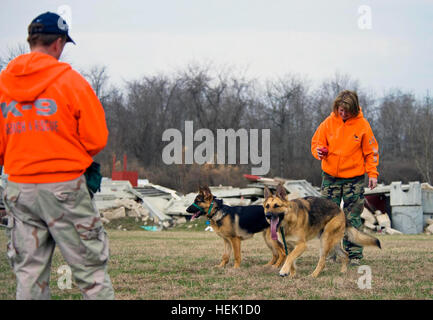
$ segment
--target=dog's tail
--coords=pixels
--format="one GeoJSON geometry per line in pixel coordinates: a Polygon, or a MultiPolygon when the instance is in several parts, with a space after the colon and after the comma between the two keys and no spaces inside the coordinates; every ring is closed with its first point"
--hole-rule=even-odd
{"type": "Polygon", "coordinates": [[[379,240],[375,237],[363,232],[358,230],[355,228],[351,226],[347,226],[346,229],[345,234],[348,240],[358,245],[365,246],[376,246],[381,249],[381,244],[379,240]]]}

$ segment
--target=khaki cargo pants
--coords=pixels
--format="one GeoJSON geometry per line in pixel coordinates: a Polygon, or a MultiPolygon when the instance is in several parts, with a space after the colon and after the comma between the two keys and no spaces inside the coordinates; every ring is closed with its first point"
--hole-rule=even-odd
{"type": "Polygon", "coordinates": [[[83,294],[84,299],[114,299],[114,293],[110,278],[107,272],[107,264],[109,255],[108,238],[100,220],[100,215],[91,199],[87,189],[85,176],[70,181],[55,183],[33,184],[16,183],[8,181],[3,194],[3,199],[8,215],[8,224],[7,233],[9,241],[7,247],[8,258],[16,276],[17,282],[16,299],[51,299],[49,286],[52,255],[57,244],[65,260],[71,268],[73,278],[83,294]]]}

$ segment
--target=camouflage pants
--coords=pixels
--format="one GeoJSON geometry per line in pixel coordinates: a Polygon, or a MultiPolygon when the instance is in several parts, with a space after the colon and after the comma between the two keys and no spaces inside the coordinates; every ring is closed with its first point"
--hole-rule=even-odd
{"type": "MultiPolygon", "coordinates": [[[[358,229],[362,228],[361,214],[364,207],[364,175],[352,178],[338,178],[331,176],[324,172],[322,172],[322,180],[321,193],[322,197],[330,199],[340,206],[341,201],[342,199],[344,204],[343,208],[348,224],[358,229]]],[[[343,240],[343,246],[348,253],[350,259],[363,259],[363,247],[350,242],[345,237],[343,240]]]]}
{"type": "Polygon", "coordinates": [[[8,225],[7,232],[8,238],[7,253],[9,261],[15,273],[17,282],[16,299],[50,299],[51,295],[49,286],[51,262],[56,243],[68,265],[71,269],[73,278],[80,289],[84,299],[114,299],[114,293],[110,278],[107,272],[107,264],[109,255],[108,238],[100,220],[99,213],[91,199],[87,189],[85,176],[70,181],[55,183],[33,184],[16,183],[8,181],[3,195],[3,199],[8,215],[8,225]]]}

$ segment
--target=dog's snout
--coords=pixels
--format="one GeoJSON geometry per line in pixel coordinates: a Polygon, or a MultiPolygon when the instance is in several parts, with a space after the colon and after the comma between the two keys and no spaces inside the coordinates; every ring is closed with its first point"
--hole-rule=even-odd
{"type": "Polygon", "coordinates": [[[272,214],[271,212],[267,212],[265,216],[266,216],[267,219],[271,219],[273,215],[272,214]]]}
{"type": "Polygon", "coordinates": [[[185,210],[189,213],[197,213],[195,212],[199,211],[195,206],[192,205],[190,206],[185,210]]]}

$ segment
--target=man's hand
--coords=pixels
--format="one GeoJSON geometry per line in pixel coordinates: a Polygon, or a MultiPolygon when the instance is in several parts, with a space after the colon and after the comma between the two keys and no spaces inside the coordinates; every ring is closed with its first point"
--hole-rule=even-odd
{"type": "Polygon", "coordinates": [[[325,147],[321,147],[323,148],[319,148],[315,149],[317,150],[319,160],[321,160],[326,157],[328,153],[328,149],[325,147]]]}
{"type": "Polygon", "coordinates": [[[371,190],[375,188],[377,185],[377,178],[371,177],[369,177],[369,182],[368,186],[371,190]]]}

